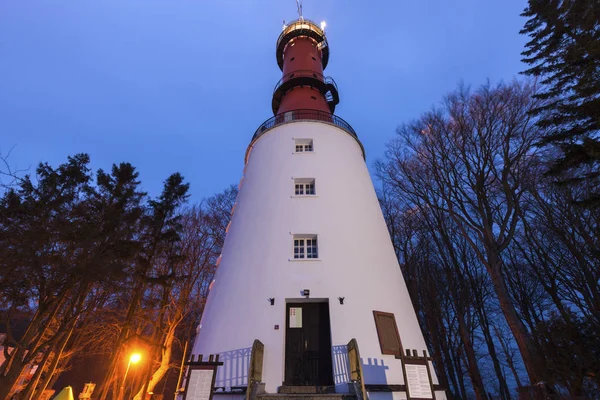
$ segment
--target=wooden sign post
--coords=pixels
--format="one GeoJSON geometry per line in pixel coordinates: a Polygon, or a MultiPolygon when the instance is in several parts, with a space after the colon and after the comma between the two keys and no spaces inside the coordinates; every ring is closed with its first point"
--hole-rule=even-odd
{"type": "Polygon", "coordinates": [[[403,355],[402,360],[404,372],[407,399],[412,400],[435,400],[435,394],[433,384],[432,375],[430,370],[429,363],[432,359],[428,357],[426,351],[423,351],[423,357],[418,356],[417,350],[413,350],[413,354],[411,355],[410,350],[406,350],[406,355],[403,355]]]}

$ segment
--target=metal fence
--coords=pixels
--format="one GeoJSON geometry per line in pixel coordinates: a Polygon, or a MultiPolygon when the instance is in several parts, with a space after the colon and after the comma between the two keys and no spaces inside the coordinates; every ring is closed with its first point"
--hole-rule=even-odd
{"type": "Polygon", "coordinates": [[[295,70],[283,76],[277,83],[274,88],[273,92],[276,92],[283,83],[295,78],[305,78],[305,77],[317,79],[322,82],[326,84],[330,84],[338,91],[337,85],[333,78],[329,76],[324,76],[324,75],[313,70],[295,70]]]}
{"type": "Polygon", "coordinates": [[[279,125],[300,120],[307,121],[318,121],[332,124],[342,129],[358,140],[358,136],[352,127],[343,119],[335,115],[323,111],[315,110],[309,110],[302,109],[298,110],[294,110],[279,114],[266,120],[256,131],[252,138],[253,141],[269,130],[279,125]]]}

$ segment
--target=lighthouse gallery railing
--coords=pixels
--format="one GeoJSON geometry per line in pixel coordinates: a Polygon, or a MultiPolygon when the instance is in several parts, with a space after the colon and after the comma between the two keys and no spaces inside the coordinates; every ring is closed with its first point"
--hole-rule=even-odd
{"type": "Polygon", "coordinates": [[[304,109],[298,109],[279,114],[266,120],[256,131],[252,138],[253,141],[272,128],[278,125],[300,120],[311,121],[318,121],[332,124],[342,129],[358,140],[358,136],[352,127],[343,119],[335,115],[323,111],[304,109]]]}
{"type": "Polygon", "coordinates": [[[274,88],[273,93],[275,93],[282,85],[284,83],[294,78],[313,78],[319,80],[324,83],[332,85],[337,92],[338,90],[337,85],[335,81],[332,77],[324,75],[313,70],[304,69],[302,70],[295,70],[284,75],[277,83],[274,88]]]}

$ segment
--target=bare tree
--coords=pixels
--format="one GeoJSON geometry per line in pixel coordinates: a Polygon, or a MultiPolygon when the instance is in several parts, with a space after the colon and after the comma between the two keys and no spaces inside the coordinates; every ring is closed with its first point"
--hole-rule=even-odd
{"type": "Polygon", "coordinates": [[[531,382],[541,382],[544,372],[538,370],[541,364],[530,334],[520,318],[511,300],[505,278],[503,254],[514,239],[520,218],[522,198],[532,179],[530,169],[536,149],[534,145],[541,134],[528,112],[537,105],[532,96],[535,88],[528,84],[514,82],[493,87],[489,84],[471,92],[463,87],[447,97],[442,108],[427,113],[414,123],[402,126],[398,132],[398,138],[390,143],[387,153],[387,162],[379,164],[379,174],[385,183],[397,188],[415,204],[423,204],[441,211],[450,217],[487,271],[493,284],[501,309],[517,343],[531,382]]]}
{"type": "Polygon", "coordinates": [[[178,328],[185,318],[203,308],[208,292],[208,288],[214,276],[217,258],[220,254],[236,191],[231,189],[216,195],[198,205],[183,211],[181,223],[181,240],[178,244],[177,252],[180,256],[177,261],[169,265],[162,264],[155,266],[158,274],[170,274],[174,277],[162,285],[157,303],[161,306],[155,310],[148,310],[148,318],[146,322],[154,333],[152,341],[152,356],[148,363],[147,376],[134,398],[135,400],[144,399],[143,394],[153,392],[157,384],[163,379],[169,368],[173,367],[171,356],[178,328]]]}

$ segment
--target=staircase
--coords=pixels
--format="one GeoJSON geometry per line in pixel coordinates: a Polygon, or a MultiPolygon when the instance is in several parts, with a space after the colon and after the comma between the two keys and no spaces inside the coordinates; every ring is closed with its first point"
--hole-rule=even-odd
{"type": "Polygon", "coordinates": [[[335,393],[334,387],[330,386],[283,386],[279,388],[278,393],[271,394],[263,393],[257,395],[257,400],[357,400],[356,394],[348,393],[335,393]]]}
{"type": "Polygon", "coordinates": [[[262,374],[264,346],[259,340],[255,340],[252,348],[251,357],[248,374],[249,383],[245,398],[247,400],[366,400],[366,393],[364,385],[362,381],[362,367],[360,361],[360,354],[358,350],[358,346],[354,338],[347,344],[350,368],[350,377],[353,383],[349,385],[353,393],[335,393],[335,386],[280,386],[277,393],[265,393],[264,390],[265,385],[262,381],[262,374]]]}

